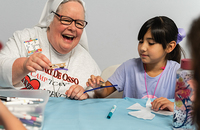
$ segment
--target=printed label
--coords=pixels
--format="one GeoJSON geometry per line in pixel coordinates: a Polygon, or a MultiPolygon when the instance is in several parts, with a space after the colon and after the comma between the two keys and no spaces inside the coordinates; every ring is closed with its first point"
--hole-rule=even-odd
{"type": "Polygon", "coordinates": [[[33,53],[42,52],[42,48],[41,50],[38,39],[31,39],[28,41],[24,41],[24,44],[28,52],[28,56],[32,55],[33,53]]]}

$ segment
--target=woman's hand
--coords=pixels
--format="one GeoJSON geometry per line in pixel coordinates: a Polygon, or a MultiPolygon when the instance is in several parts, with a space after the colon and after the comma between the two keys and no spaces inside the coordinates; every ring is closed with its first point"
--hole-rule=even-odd
{"type": "Polygon", "coordinates": [[[20,82],[22,78],[23,78],[30,72],[35,72],[36,70],[43,71],[44,69],[45,68],[50,69],[51,62],[50,61],[46,56],[40,53],[35,53],[33,54],[29,57],[22,57],[15,60],[12,67],[12,81],[13,85],[14,85],[20,82]]]}
{"type": "Polygon", "coordinates": [[[66,91],[65,95],[66,93],[67,97],[72,98],[70,99],[82,100],[86,99],[90,96],[86,93],[84,93],[85,90],[82,86],[78,85],[73,85],[66,91]]]}
{"type": "Polygon", "coordinates": [[[35,53],[33,54],[25,60],[23,65],[24,69],[24,70],[28,70],[30,72],[35,72],[36,70],[43,71],[44,69],[45,68],[50,69],[51,61],[44,55],[40,53],[35,53]]]}

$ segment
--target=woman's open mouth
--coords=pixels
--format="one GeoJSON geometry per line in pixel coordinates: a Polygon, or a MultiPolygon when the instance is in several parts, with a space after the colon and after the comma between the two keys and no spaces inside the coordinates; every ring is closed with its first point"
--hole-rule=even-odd
{"type": "Polygon", "coordinates": [[[69,35],[62,35],[64,39],[68,40],[73,41],[74,37],[75,36],[69,35]]]}

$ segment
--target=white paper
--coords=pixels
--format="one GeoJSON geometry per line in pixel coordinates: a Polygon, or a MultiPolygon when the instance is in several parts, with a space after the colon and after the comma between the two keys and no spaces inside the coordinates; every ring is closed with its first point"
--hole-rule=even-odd
{"type": "Polygon", "coordinates": [[[146,119],[150,119],[150,120],[154,118],[155,116],[155,114],[152,114],[151,111],[148,110],[148,109],[144,109],[140,111],[132,111],[127,114],[129,114],[138,118],[146,119]]]}
{"type": "Polygon", "coordinates": [[[145,107],[143,107],[138,103],[136,103],[131,106],[126,109],[134,110],[138,110],[145,109],[145,107]]]}
{"type": "Polygon", "coordinates": [[[141,106],[139,103],[136,103],[126,109],[134,110],[138,110],[136,111],[134,111],[128,112],[129,115],[134,116],[138,118],[146,119],[150,119],[150,120],[154,118],[156,113],[157,114],[166,115],[166,116],[170,115],[173,115],[173,112],[161,110],[157,111],[152,110],[151,107],[151,101],[149,97],[146,103],[146,107],[141,106]],[[153,114],[154,112],[155,114],[153,114]]]}
{"type": "Polygon", "coordinates": [[[150,111],[156,114],[159,114],[167,116],[173,115],[173,112],[169,111],[162,110],[156,111],[152,110],[150,111]]]}

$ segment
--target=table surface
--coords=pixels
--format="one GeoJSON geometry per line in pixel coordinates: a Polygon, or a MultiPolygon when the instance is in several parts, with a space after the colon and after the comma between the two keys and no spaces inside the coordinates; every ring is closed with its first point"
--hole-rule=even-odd
{"type": "Polygon", "coordinates": [[[128,114],[131,110],[126,109],[130,106],[138,102],[141,106],[145,106],[147,99],[137,99],[131,98],[115,99],[117,98],[111,99],[89,99],[81,101],[68,99],[60,97],[58,98],[54,98],[50,97],[48,102],[45,108],[44,115],[43,130],[67,130],[65,129],[72,130],[134,130],[147,130],[145,129],[154,130],[172,130],[172,122],[173,116],[167,116],[156,114],[155,115],[154,119],[150,120],[139,119],[128,114]],[[106,118],[113,105],[116,105],[117,107],[110,120],[106,118]]]}

